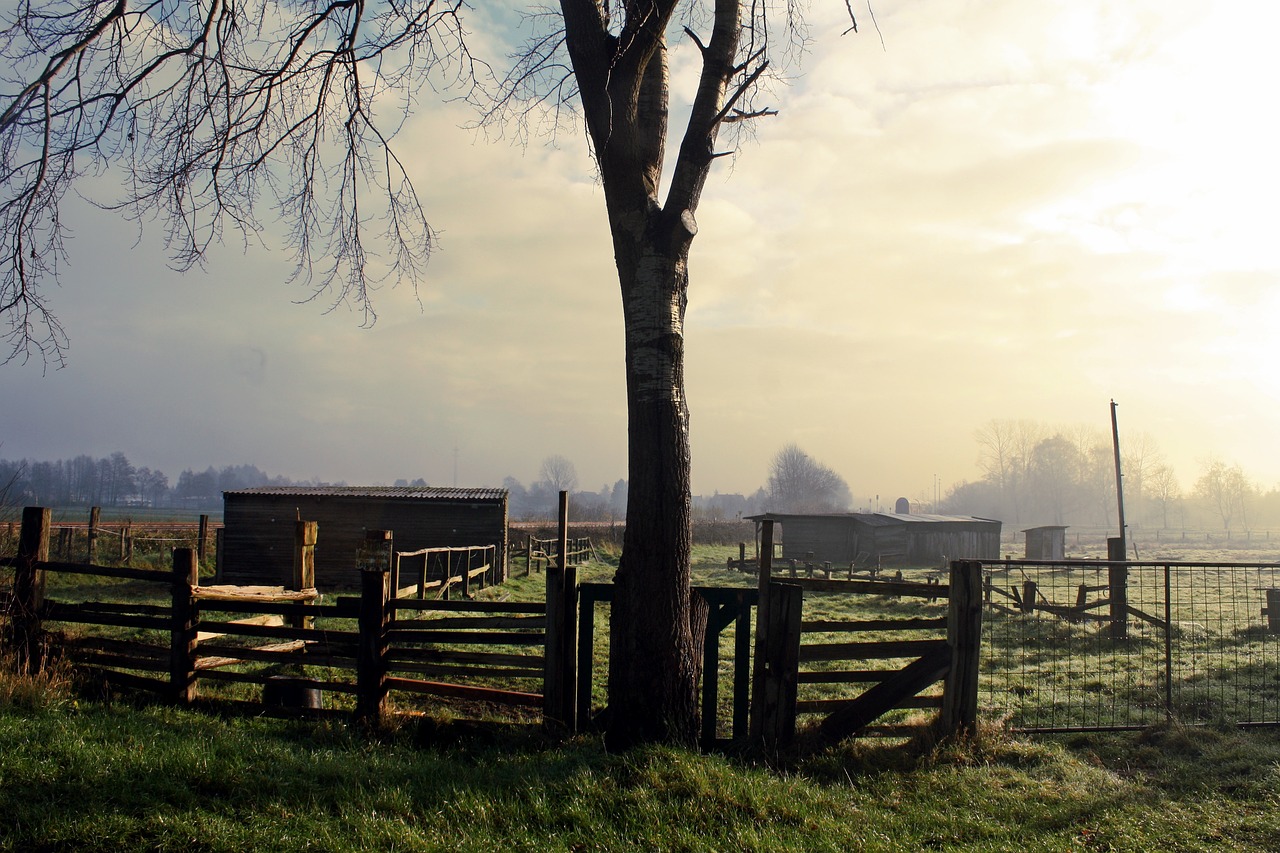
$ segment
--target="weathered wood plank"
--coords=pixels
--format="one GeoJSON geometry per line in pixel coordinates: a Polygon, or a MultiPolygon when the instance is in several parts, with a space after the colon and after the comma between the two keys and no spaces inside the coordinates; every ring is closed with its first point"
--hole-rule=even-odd
{"type": "Polygon", "coordinates": [[[812,620],[802,621],[801,627],[804,632],[871,632],[909,630],[928,630],[945,629],[947,625],[947,618],[944,616],[935,618],[880,619],[852,621],[830,620],[812,620]]]}
{"type": "Polygon", "coordinates": [[[850,704],[827,717],[818,727],[818,735],[824,741],[835,742],[853,734],[896,706],[898,702],[915,695],[925,688],[945,677],[951,668],[951,651],[945,642],[937,648],[900,670],[891,677],[869,689],[850,704]]]}
{"type": "Polygon", "coordinates": [[[905,581],[877,581],[799,578],[787,580],[805,590],[838,593],[935,598],[946,598],[949,593],[947,584],[930,584],[905,581]]]}
{"type": "Polygon", "coordinates": [[[197,600],[213,600],[237,602],[306,602],[313,601],[320,597],[320,593],[314,588],[299,590],[288,590],[281,586],[271,586],[251,585],[247,586],[227,585],[209,585],[197,587],[195,594],[197,600]]]}
{"type": "Polygon", "coordinates": [[[946,640],[911,640],[863,642],[801,644],[800,649],[800,662],[807,662],[837,660],[861,660],[918,657],[931,653],[939,647],[946,647],[946,640]]]}
{"type": "Polygon", "coordinates": [[[493,688],[453,684],[396,677],[386,677],[386,688],[409,692],[529,707],[542,707],[545,696],[539,694],[493,688]]]}

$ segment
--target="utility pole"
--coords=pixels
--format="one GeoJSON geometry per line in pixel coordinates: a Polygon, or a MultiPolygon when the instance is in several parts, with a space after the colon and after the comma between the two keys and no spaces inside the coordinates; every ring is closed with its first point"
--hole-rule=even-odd
{"type": "Polygon", "coordinates": [[[1121,559],[1125,559],[1127,552],[1127,531],[1125,519],[1123,494],[1121,456],[1118,431],[1117,408],[1116,402],[1112,399],[1110,403],[1117,495],[1119,534],[1121,559]]]}

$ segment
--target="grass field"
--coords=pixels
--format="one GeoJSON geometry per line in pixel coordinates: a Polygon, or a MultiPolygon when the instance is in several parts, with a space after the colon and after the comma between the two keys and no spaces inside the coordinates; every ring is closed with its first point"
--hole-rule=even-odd
{"type": "Polygon", "coordinates": [[[1280,736],[1274,733],[1158,728],[1135,734],[1023,740],[989,730],[977,741],[931,748],[855,742],[801,761],[708,755],[667,747],[608,755],[594,736],[557,742],[528,727],[496,729],[424,717],[374,737],[343,726],[217,716],[144,704],[87,702],[59,684],[24,684],[11,677],[0,686],[0,849],[18,851],[461,850],[868,850],[1280,850],[1280,736]]]}
{"type": "MultiPolygon", "coordinates": [[[[480,709],[396,702],[403,711],[388,730],[371,735],[337,723],[303,723],[170,708],[138,699],[94,700],[77,691],[68,672],[59,669],[40,679],[0,676],[0,850],[832,850],[1280,850],[1280,731],[1158,724],[1139,732],[1019,738],[989,722],[975,741],[941,745],[857,739],[816,755],[707,755],[668,746],[609,756],[594,734],[556,741],[528,724],[497,724],[480,709]]],[[[696,547],[694,584],[755,586],[755,576],[725,570],[725,558],[737,548],[696,547]]],[[[544,578],[536,573],[487,592],[520,600],[540,599],[544,578]]],[[[67,575],[49,586],[72,599],[107,592],[67,575]]],[[[942,605],[863,597],[861,607],[932,612],[942,605]]],[[[608,581],[614,567],[606,560],[583,568],[584,580],[608,581]]],[[[818,615],[849,614],[849,604],[827,601],[818,615]]],[[[608,629],[597,632],[599,664],[608,629]]]]}

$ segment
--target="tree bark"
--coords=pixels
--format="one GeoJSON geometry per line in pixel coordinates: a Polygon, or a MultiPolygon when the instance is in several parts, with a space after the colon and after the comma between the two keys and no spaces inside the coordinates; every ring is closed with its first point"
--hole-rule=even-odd
{"type": "Polygon", "coordinates": [[[615,580],[611,625],[608,748],[621,749],[646,741],[693,742],[697,733],[697,679],[701,650],[690,624],[690,559],[691,537],[689,415],[684,395],[683,328],[687,283],[684,254],[664,255],[652,248],[634,269],[619,271],[628,280],[623,287],[626,336],[629,448],[629,495],[623,550],[615,580]]]}
{"type": "Polygon", "coordinates": [[[622,556],[616,576],[612,610],[607,747],[618,750],[648,741],[697,742],[697,681],[701,664],[701,618],[691,608],[690,575],[691,536],[689,414],[685,398],[683,325],[687,301],[689,248],[697,229],[694,215],[712,162],[715,136],[724,116],[727,86],[733,74],[742,14],[738,0],[716,0],[712,39],[700,47],[704,65],[665,201],[660,200],[668,119],[669,81],[665,35],[677,2],[670,0],[624,6],[623,26],[613,35],[607,15],[611,6],[588,0],[561,0],[566,41],[604,191],[624,309],[629,453],[628,509],[622,556]]]}

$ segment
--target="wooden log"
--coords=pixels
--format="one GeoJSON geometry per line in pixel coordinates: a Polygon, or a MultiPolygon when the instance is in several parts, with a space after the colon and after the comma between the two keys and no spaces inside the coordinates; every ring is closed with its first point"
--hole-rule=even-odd
{"type": "MultiPolygon", "coordinates": [[[[294,537],[294,551],[291,581],[289,589],[293,591],[315,590],[315,549],[318,536],[318,522],[298,520],[295,524],[294,537]]],[[[290,617],[290,624],[295,628],[308,629],[313,626],[313,619],[307,615],[295,615],[290,617]]]]}
{"type": "Polygon", "coordinates": [[[195,597],[200,601],[213,600],[251,604],[261,602],[310,602],[320,598],[320,593],[314,588],[295,590],[287,590],[282,586],[240,585],[211,585],[198,587],[195,592],[195,597]]]}
{"type": "Polygon", "coordinates": [[[174,550],[173,558],[171,650],[170,655],[170,697],[179,704],[190,704],[196,696],[195,661],[198,639],[197,623],[198,613],[194,590],[198,585],[198,564],[195,550],[183,548],[174,550]]]}

